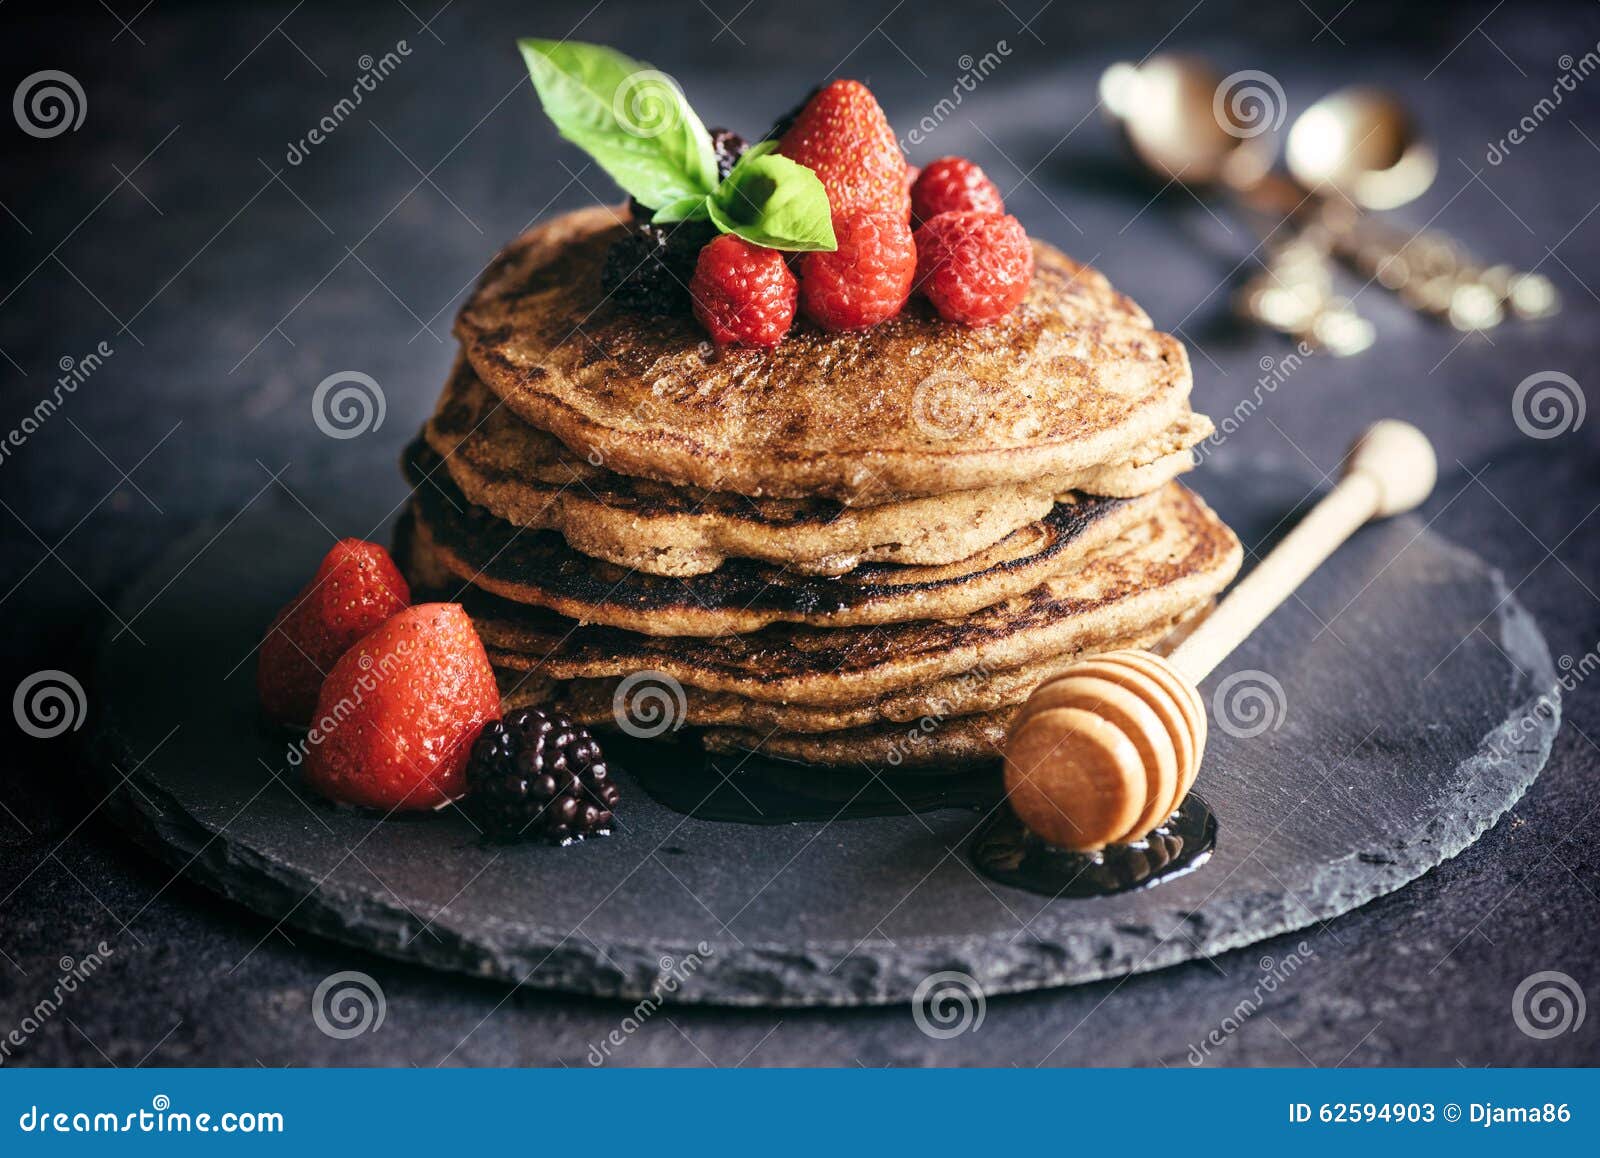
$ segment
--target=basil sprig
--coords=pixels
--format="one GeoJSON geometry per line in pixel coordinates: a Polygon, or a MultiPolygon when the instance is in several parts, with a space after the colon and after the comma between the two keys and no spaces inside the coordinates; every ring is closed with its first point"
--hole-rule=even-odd
{"type": "Polygon", "coordinates": [[[564,138],[583,149],[626,192],[653,211],[656,223],[709,218],[718,229],[766,247],[792,251],[833,250],[836,246],[825,187],[811,170],[774,152],[775,142],[759,143],[742,156],[726,179],[719,181],[715,153],[709,133],[671,77],[605,46],[575,42],[525,39],[518,43],[543,108],[564,138]]]}

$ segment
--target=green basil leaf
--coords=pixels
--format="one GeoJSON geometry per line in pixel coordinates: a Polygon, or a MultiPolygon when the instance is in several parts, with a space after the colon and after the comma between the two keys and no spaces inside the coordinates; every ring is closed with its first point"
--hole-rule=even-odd
{"type": "Polygon", "coordinates": [[[663,206],[652,215],[651,220],[653,224],[670,224],[692,219],[705,218],[708,214],[707,197],[702,195],[682,199],[663,206]]]}
{"type": "Polygon", "coordinates": [[[649,208],[658,208],[710,193],[717,185],[717,165],[710,136],[671,77],[604,46],[568,41],[525,39],[517,41],[544,109],[563,137],[583,149],[618,185],[649,208]]]}
{"type": "Polygon", "coordinates": [[[830,207],[824,186],[812,170],[759,145],[744,154],[708,200],[709,215],[720,231],[733,233],[750,242],[770,248],[793,251],[832,251],[837,245],[832,228],[830,207]]]}
{"type": "Polygon", "coordinates": [[[779,146],[779,141],[769,139],[758,142],[748,147],[744,153],[740,156],[735,166],[741,163],[750,163],[762,157],[775,152],[779,146]]]}

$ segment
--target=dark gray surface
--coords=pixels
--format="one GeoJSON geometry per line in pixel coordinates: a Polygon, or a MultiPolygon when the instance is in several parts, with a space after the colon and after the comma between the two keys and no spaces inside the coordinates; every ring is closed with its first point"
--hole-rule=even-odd
{"type": "MultiPolygon", "coordinates": [[[[568,30],[648,56],[681,77],[706,119],[754,128],[831,69],[868,80],[904,130],[956,82],[959,54],[981,55],[1006,38],[1013,54],[915,154],[968,153],[991,170],[1030,230],[1099,265],[1192,349],[1198,407],[1221,416],[1255,391],[1261,358],[1284,359],[1286,342],[1232,325],[1224,308],[1230,270],[1249,267],[1252,241],[1231,217],[1126,179],[1108,133],[1091,111],[1099,68],[1162,43],[1275,74],[1296,109],[1342,82],[1373,81],[1402,90],[1441,147],[1440,181],[1398,220],[1450,229],[1483,253],[1549,272],[1568,301],[1562,317],[1467,339],[1414,318],[1376,289],[1344,284],[1379,326],[1379,346],[1352,361],[1310,357],[1216,453],[1331,472],[1355,427],[1391,413],[1420,423],[1438,442],[1446,474],[1422,517],[1499,568],[1575,676],[1600,640],[1597,421],[1547,442],[1527,439],[1512,421],[1511,392],[1531,372],[1561,369],[1589,387],[1600,343],[1599,87],[1587,80],[1498,168],[1484,154],[1549,92],[1563,54],[1580,56],[1600,39],[1600,11],[1590,4],[1334,5],[1279,5],[1050,5],[1025,32],[1036,5],[815,5],[799,18],[790,6],[718,4],[732,35],[700,4],[634,5],[451,5],[426,33],[403,6],[154,5],[125,32],[105,9],[12,0],[0,10],[7,89],[40,68],[78,76],[91,103],[78,132],[39,142],[1,124],[0,388],[8,430],[51,389],[58,362],[109,340],[117,352],[48,424],[0,463],[6,688],[43,667],[84,673],[109,600],[199,519],[228,519],[247,504],[329,520],[333,493],[396,487],[392,458],[430,404],[450,360],[448,322],[461,292],[496,245],[539,214],[611,192],[539,119],[508,38],[568,30]],[[384,428],[348,442],[325,439],[311,422],[309,392],[330,372],[370,372],[388,394],[384,428]],[[304,165],[287,167],[282,155],[354,83],[361,53],[380,54],[404,36],[414,53],[304,165]]],[[[0,803],[0,1010],[11,1025],[50,988],[58,959],[107,938],[116,951],[101,979],[30,1037],[22,1062],[576,1064],[623,1016],[615,1004],[530,994],[400,966],[255,920],[137,852],[101,822],[64,742],[33,741],[12,730],[0,803]],[[366,969],[383,984],[389,1011],[382,1031],[342,1042],[318,1032],[308,1009],[317,982],[340,969],[366,969]]],[[[1597,698],[1579,682],[1545,773],[1511,815],[1455,861],[1309,936],[1315,957],[1210,1054],[1214,1064],[1551,1063],[1596,1061],[1600,1017],[1549,1041],[1524,1036],[1511,1017],[1511,992],[1530,973],[1561,969],[1600,997],[1600,842],[1594,834],[1597,698]]],[[[614,1064],[1184,1064],[1188,1051],[1253,994],[1263,953],[1284,960],[1297,936],[1157,973],[989,1003],[982,1029],[943,1042],[926,1037],[905,1009],[832,1012],[676,1011],[651,1018],[615,1055],[614,1064]]]]}
{"type": "MultiPolygon", "coordinates": [[[[357,810],[327,808],[299,789],[291,739],[258,726],[253,688],[218,676],[246,653],[324,542],[320,530],[292,517],[254,512],[185,540],[117,605],[125,618],[150,604],[140,637],[112,631],[91,685],[102,708],[92,743],[113,817],[169,865],[273,920],[397,958],[542,989],[638,1000],[650,994],[667,963],[695,958],[694,973],[668,995],[670,1001],[775,1007],[910,1002],[930,975],[957,970],[988,996],[1153,970],[1325,922],[1407,882],[1463,849],[1520,798],[1546,759],[1559,722],[1560,686],[1543,638],[1497,574],[1407,516],[1366,530],[1300,591],[1298,612],[1274,616],[1202,686],[1212,713],[1199,788],[1221,821],[1218,849],[1203,868],[1151,888],[1103,898],[1052,901],[994,884],[972,870],[966,850],[984,815],[963,811],[754,826],[688,819],[651,800],[621,773],[627,800],[613,838],[570,848],[488,846],[463,813],[390,822],[357,810]]],[[[1246,542],[1261,543],[1286,522],[1309,488],[1298,476],[1216,467],[1202,480],[1212,505],[1246,542]]],[[[375,511],[347,516],[369,526],[375,511]]]]}

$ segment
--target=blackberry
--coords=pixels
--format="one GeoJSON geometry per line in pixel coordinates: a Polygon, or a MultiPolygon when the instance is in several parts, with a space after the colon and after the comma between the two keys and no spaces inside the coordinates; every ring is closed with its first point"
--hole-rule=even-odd
{"type": "MultiPolygon", "coordinates": [[[[629,233],[611,246],[606,255],[601,277],[602,291],[622,308],[635,312],[663,315],[687,315],[692,310],[688,288],[702,247],[716,236],[715,226],[703,219],[656,225],[649,220],[655,211],[630,197],[629,209],[633,224],[629,233]]],[[[719,178],[725,178],[748,146],[743,137],[729,130],[718,128],[709,130],[717,159],[719,178]]]]}
{"type": "Polygon", "coordinates": [[[539,708],[517,709],[486,725],[475,742],[466,771],[471,808],[495,839],[540,838],[560,845],[592,835],[608,835],[620,792],[612,781],[599,746],[590,733],[563,714],[539,708]]]}
{"type": "Polygon", "coordinates": [[[602,290],[621,307],[641,313],[672,315],[689,313],[691,304],[688,288],[701,249],[717,232],[708,221],[689,221],[660,226],[651,224],[646,220],[635,224],[630,232],[611,246],[607,253],[601,277],[602,290]]]}
{"type": "Polygon", "coordinates": [[[748,144],[742,136],[730,130],[722,128],[712,128],[710,133],[717,161],[719,179],[726,178],[738,160],[748,148],[748,144]]]}

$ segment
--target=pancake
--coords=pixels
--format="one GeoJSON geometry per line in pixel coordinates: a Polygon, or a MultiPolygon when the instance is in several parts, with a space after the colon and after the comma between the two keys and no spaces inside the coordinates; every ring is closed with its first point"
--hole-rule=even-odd
{"type": "MultiPolygon", "coordinates": [[[[930,716],[942,718],[981,713],[1021,704],[1037,686],[1088,655],[1123,648],[1150,648],[1164,641],[1178,624],[1163,624],[1131,639],[1096,641],[1079,650],[1015,668],[995,671],[978,669],[850,705],[816,706],[765,703],[740,696],[685,687],[682,720],[685,725],[739,727],[766,732],[820,733],[888,723],[905,723],[930,716]]],[[[508,708],[553,703],[585,726],[617,727],[617,712],[628,712],[624,680],[577,680],[557,684],[532,673],[500,671],[503,704],[508,708]]]]}
{"type": "MultiPolygon", "coordinates": [[[[1036,687],[1089,655],[1127,648],[1143,648],[1166,656],[1210,614],[1213,600],[1175,620],[1129,639],[1086,642],[1083,649],[1006,670],[977,669],[853,705],[818,707],[796,704],[771,704],[730,694],[683,687],[682,725],[740,727],[749,730],[809,733],[858,728],[885,723],[906,723],[926,717],[943,718],[988,712],[1021,704],[1036,687]]],[[[628,713],[626,681],[620,679],[555,681],[544,678],[539,672],[497,670],[504,709],[553,704],[587,726],[613,728],[618,726],[618,712],[628,713]]]]}
{"type": "Polygon", "coordinates": [[[1096,271],[1035,240],[1035,276],[1026,299],[1008,316],[988,327],[968,328],[943,322],[926,302],[916,298],[895,318],[862,333],[826,333],[804,320],[775,348],[713,347],[692,318],[641,318],[604,299],[599,277],[606,250],[626,229],[620,211],[597,206],[556,217],[525,234],[495,258],[458,316],[455,330],[477,375],[522,419],[617,473],[749,495],[875,502],[1035,481],[1128,460],[1134,450],[1187,415],[1192,373],[1181,342],[1154,329],[1144,312],[1096,271]]]}
{"type": "Polygon", "coordinates": [[[1078,563],[1132,527],[1157,504],[1158,494],[1134,499],[1075,498],[1055,505],[1044,519],[1016,531],[993,546],[959,563],[935,567],[867,564],[839,577],[805,576],[769,563],[735,559],[708,575],[672,578],[637,573],[574,551],[558,533],[521,530],[468,503],[449,479],[438,474],[439,460],[430,449],[414,446],[407,456],[407,470],[416,486],[412,515],[431,541],[437,561],[455,577],[511,601],[543,607],[573,619],[654,635],[706,637],[753,632],[779,622],[825,627],[859,626],[964,615],[1030,590],[1048,578],[1069,573],[1078,563]]]}
{"type": "Polygon", "coordinates": [[[1190,449],[1211,433],[1210,421],[1192,413],[1134,451],[1127,462],[1060,477],[876,505],[848,507],[828,499],[761,499],[615,474],[574,452],[553,436],[520,420],[480,381],[464,358],[459,358],[423,434],[429,446],[444,459],[452,481],[472,503],[517,526],[558,531],[575,550],[621,566],[656,575],[685,576],[709,573],[732,557],[779,563],[803,574],[841,575],[865,563],[940,565],[965,559],[1048,513],[1058,496],[1074,490],[1109,497],[1132,497],[1150,492],[1193,466],[1190,449]]]}
{"type": "Polygon", "coordinates": [[[980,668],[1007,669],[1081,649],[1096,640],[1131,638],[1203,604],[1229,582],[1240,564],[1240,543],[1200,499],[1174,482],[1163,489],[1149,515],[1063,578],[1049,580],[1026,593],[960,619],[928,620],[878,627],[824,628],[785,624],[718,639],[663,638],[578,622],[543,610],[519,605],[464,584],[441,585],[425,527],[403,536],[396,548],[415,588],[464,603],[496,667],[535,672],[550,680],[614,678],[649,670],[663,672],[687,686],[778,704],[847,705],[980,668]]]}
{"type": "Polygon", "coordinates": [[[1013,707],[989,713],[938,720],[923,720],[907,725],[886,725],[819,734],[769,734],[748,729],[710,728],[700,738],[707,751],[726,753],[755,752],[765,756],[822,765],[853,765],[875,770],[890,768],[943,768],[999,760],[1013,707]]]}

